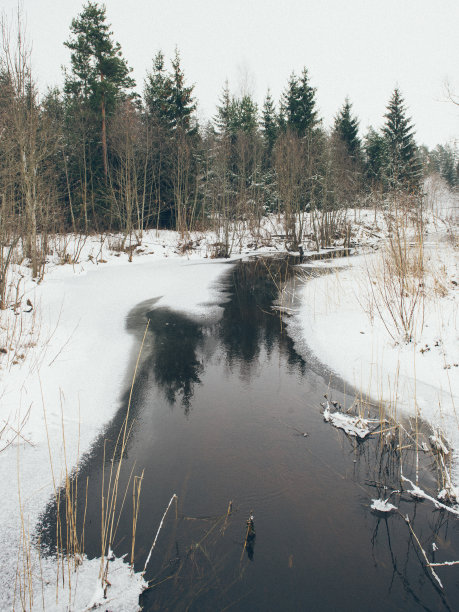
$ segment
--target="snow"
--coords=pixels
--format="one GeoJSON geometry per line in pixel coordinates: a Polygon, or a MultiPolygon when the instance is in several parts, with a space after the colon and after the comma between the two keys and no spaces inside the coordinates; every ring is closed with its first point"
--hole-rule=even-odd
{"type": "MultiPolygon", "coordinates": [[[[41,559],[41,574],[45,587],[42,595],[41,587],[37,588],[34,600],[34,608],[48,610],[77,610],[81,612],[100,609],[116,612],[139,611],[139,594],[146,588],[147,584],[140,573],[133,573],[129,565],[124,559],[114,558],[109,562],[109,573],[110,583],[105,594],[99,578],[100,559],[89,560],[85,558],[73,578],[75,582],[67,582],[56,591],[56,562],[51,558],[41,559]]],[[[5,603],[3,609],[8,609],[5,603]]]]}
{"type": "MultiPolygon", "coordinates": [[[[441,509],[446,511],[459,517],[459,505],[453,506],[446,505],[434,498],[428,494],[422,489],[417,485],[407,478],[402,474],[401,478],[403,482],[408,483],[412,488],[406,491],[413,497],[417,499],[424,499],[430,501],[437,509],[441,509]]],[[[441,499],[443,497],[441,491],[438,497],[441,499]]]]}
{"type": "MultiPolygon", "coordinates": [[[[30,271],[19,256],[9,270],[9,309],[0,313],[0,495],[2,500],[0,515],[0,609],[10,609],[14,601],[26,602],[26,607],[41,607],[44,600],[46,609],[85,609],[100,602],[103,591],[99,576],[100,560],[81,559],[76,571],[56,590],[57,571],[55,558],[42,558],[34,544],[34,530],[40,515],[67,474],[71,474],[98,435],[116,413],[121,394],[130,382],[127,366],[134,360],[141,340],[127,331],[126,318],[135,305],[169,307],[193,317],[218,317],[224,297],[216,287],[216,281],[228,268],[228,260],[213,259],[220,249],[219,236],[212,232],[181,235],[175,231],[145,231],[140,242],[135,235],[127,238],[117,234],[100,236],[64,235],[51,239],[44,277],[37,282],[30,278],[30,271]]],[[[283,252],[285,248],[282,226],[274,216],[265,217],[255,237],[248,221],[230,228],[231,261],[254,253],[261,254],[283,252]]],[[[111,609],[136,610],[138,597],[145,584],[141,575],[133,573],[128,563],[121,559],[113,559],[109,565],[111,576],[107,595],[111,609]]]]}
{"type": "Polygon", "coordinates": [[[347,414],[344,414],[338,411],[331,412],[328,399],[323,414],[324,420],[331,423],[335,427],[343,430],[347,434],[351,436],[356,437],[361,440],[365,439],[371,432],[369,425],[369,421],[359,416],[355,416],[347,414]]]}
{"type": "MultiPolygon", "coordinates": [[[[120,250],[122,236],[94,237],[67,236],[56,239],[43,282],[30,281],[30,271],[18,262],[9,271],[13,280],[9,300],[14,307],[0,314],[0,489],[0,609],[6,610],[23,601],[27,607],[60,610],[85,610],[102,605],[112,610],[138,610],[138,595],[146,586],[140,573],[135,574],[124,559],[110,558],[107,593],[99,577],[101,561],[82,558],[76,573],[70,573],[56,591],[56,559],[40,557],[33,543],[34,528],[44,508],[67,473],[71,472],[118,409],[120,397],[128,382],[126,372],[140,341],[126,330],[126,315],[138,304],[170,307],[194,317],[218,317],[222,297],[217,288],[217,279],[228,269],[226,263],[212,259],[219,238],[210,234],[195,234],[184,238],[173,232],[148,232],[139,245],[133,239],[130,254],[120,250]],[[22,571],[23,561],[30,568],[27,576],[22,571]],[[29,583],[35,596],[30,606],[29,583]]],[[[377,251],[354,257],[308,263],[302,267],[314,274],[299,290],[300,307],[290,311],[287,325],[300,353],[312,354],[356,389],[385,404],[394,417],[398,410],[421,417],[433,426],[431,443],[438,453],[453,457],[453,483],[459,483],[459,430],[455,409],[459,400],[457,310],[457,254],[446,239],[451,227],[446,217],[458,208],[436,185],[437,193],[430,202],[432,239],[426,249],[430,258],[432,294],[415,326],[415,339],[409,344],[389,333],[371,298],[371,272],[377,269],[379,245],[386,229],[380,214],[366,209],[355,214],[354,239],[377,251]]],[[[284,249],[281,226],[271,217],[255,241],[246,228],[234,235],[234,259],[255,252],[278,252],[284,249]]],[[[323,418],[348,434],[362,438],[370,433],[369,420],[332,410],[328,404],[323,418]]],[[[438,507],[452,509],[410,484],[412,494],[431,500],[438,507]]],[[[387,500],[373,500],[374,510],[387,511],[391,505],[387,500]]],[[[454,485],[449,483],[443,497],[449,497],[454,485]]]]}
{"type": "Polygon", "coordinates": [[[380,499],[372,499],[371,509],[377,512],[385,513],[389,513],[393,511],[397,510],[397,507],[390,503],[388,499],[384,500],[380,499]]]}
{"type": "Polygon", "coordinates": [[[431,436],[430,435],[429,440],[433,449],[438,452],[442,453],[445,456],[449,454],[449,450],[446,446],[439,432],[437,432],[431,436]]]}

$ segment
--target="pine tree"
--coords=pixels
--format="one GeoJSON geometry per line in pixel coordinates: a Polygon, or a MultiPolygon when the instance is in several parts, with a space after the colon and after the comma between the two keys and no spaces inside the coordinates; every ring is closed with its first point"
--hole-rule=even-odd
{"type": "Polygon", "coordinates": [[[79,17],[72,20],[71,27],[71,38],[65,44],[71,51],[71,74],[66,74],[65,85],[65,91],[67,95],[87,101],[92,109],[99,116],[101,128],[104,174],[107,178],[108,165],[106,123],[107,117],[112,114],[118,101],[127,95],[127,91],[135,87],[135,82],[129,75],[131,71],[122,55],[120,44],[112,40],[113,34],[110,30],[110,26],[106,23],[106,7],[92,2],[87,3],[79,17]]]}
{"type": "Polygon", "coordinates": [[[387,107],[386,122],[383,128],[383,134],[386,144],[387,158],[385,170],[386,179],[391,188],[405,188],[412,189],[417,187],[419,183],[421,170],[417,154],[417,148],[414,139],[414,129],[409,118],[407,118],[403,99],[398,88],[395,88],[387,107]]]}
{"type": "Polygon", "coordinates": [[[356,160],[359,158],[361,144],[358,135],[358,122],[357,118],[351,115],[351,110],[352,106],[348,98],[346,98],[345,102],[335,118],[334,125],[334,132],[345,146],[348,154],[356,160]]]}
{"type": "Polygon", "coordinates": [[[293,130],[301,137],[305,136],[309,132],[313,130],[319,122],[317,115],[315,96],[317,90],[309,85],[308,70],[304,68],[299,79],[293,71],[290,77],[285,93],[284,91],[281,107],[281,113],[285,118],[287,127],[293,130]]]}

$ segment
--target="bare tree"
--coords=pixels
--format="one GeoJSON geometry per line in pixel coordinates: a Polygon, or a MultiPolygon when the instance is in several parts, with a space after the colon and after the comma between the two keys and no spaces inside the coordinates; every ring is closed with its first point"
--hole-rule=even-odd
{"type": "Polygon", "coordinates": [[[305,139],[298,136],[295,132],[288,130],[280,135],[275,146],[274,157],[274,163],[277,179],[277,184],[279,203],[279,212],[283,217],[287,249],[296,250],[302,244],[305,226],[306,198],[308,190],[308,182],[313,178],[310,174],[308,152],[305,139]]]}
{"type": "Polygon", "coordinates": [[[136,232],[136,242],[141,241],[145,211],[145,174],[139,146],[142,127],[141,119],[131,100],[126,100],[113,118],[110,125],[110,140],[112,152],[110,179],[111,193],[113,201],[112,207],[117,217],[118,225],[124,234],[123,249],[128,238],[131,248],[133,232],[136,232]]]}
{"type": "Polygon", "coordinates": [[[9,104],[4,110],[6,114],[2,136],[2,145],[8,151],[7,172],[8,177],[14,184],[15,214],[20,215],[20,224],[25,255],[30,260],[33,276],[38,277],[46,251],[46,234],[50,218],[49,209],[55,199],[56,193],[51,183],[50,160],[57,147],[57,140],[52,128],[40,108],[37,90],[31,74],[30,61],[30,51],[25,41],[19,13],[14,44],[11,42],[9,26],[3,18],[1,23],[2,41],[2,63],[3,77],[8,83],[7,95],[9,104]]]}
{"type": "Polygon", "coordinates": [[[446,80],[444,86],[445,84],[445,88],[447,99],[451,102],[457,106],[459,106],[459,95],[454,92],[450,83],[448,80],[446,80]]]}
{"type": "Polygon", "coordinates": [[[193,142],[192,137],[183,130],[179,129],[174,133],[173,146],[173,165],[172,180],[174,200],[174,213],[175,229],[184,237],[193,227],[196,216],[198,197],[198,178],[196,173],[193,142]]]}

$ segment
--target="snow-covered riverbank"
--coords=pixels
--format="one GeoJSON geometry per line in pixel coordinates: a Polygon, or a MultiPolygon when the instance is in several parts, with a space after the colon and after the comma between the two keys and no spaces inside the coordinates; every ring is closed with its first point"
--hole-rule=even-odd
{"type": "MultiPolygon", "coordinates": [[[[71,470],[118,408],[121,394],[126,387],[126,366],[132,359],[135,341],[126,328],[126,315],[139,302],[151,300],[194,316],[209,316],[215,308],[216,298],[215,281],[228,268],[225,264],[202,258],[197,253],[194,259],[175,256],[171,249],[161,249],[159,255],[144,255],[129,263],[125,254],[120,258],[113,256],[105,263],[96,265],[85,257],[85,265],[51,267],[43,284],[28,283],[25,288],[26,296],[37,311],[34,332],[23,336],[36,345],[22,348],[27,354],[6,365],[8,353],[2,355],[5,365],[2,374],[1,416],[4,427],[0,457],[0,495],[1,499],[0,548],[1,585],[0,592],[0,610],[10,610],[14,599],[19,607],[21,598],[29,605],[31,589],[34,593],[34,606],[42,607],[42,584],[46,587],[43,596],[48,609],[67,609],[69,592],[61,592],[56,605],[56,566],[52,561],[40,560],[34,548],[28,543],[40,514],[64,478],[66,466],[71,470]],[[17,582],[18,566],[24,583],[17,582]]],[[[120,561],[115,565],[110,598],[114,598],[110,609],[126,610],[137,605],[140,582],[138,576],[129,581],[130,569],[120,561]]],[[[72,593],[72,609],[85,609],[95,592],[99,563],[85,562],[79,571],[78,586],[72,593]]],[[[32,321],[33,312],[25,313],[27,306],[17,315],[25,329],[32,321]]]]}
{"type": "Polygon", "coordinates": [[[297,350],[305,355],[313,355],[346,382],[378,403],[382,403],[392,416],[419,417],[440,431],[453,449],[453,479],[457,487],[459,483],[459,350],[459,304],[457,252],[449,242],[424,244],[424,258],[429,269],[426,281],[426,296],[419,308],[412,342],[405,342],[401,334],[398,338],[389,312],[381,304],[377,305],[378,293],[372,290],[377,282],[373,274],[381,256],[378,252],[321,265],[332,269],[330,273],[310,278],[299,290],[300,309],[289,323],[289,331],[295,339],[297,350]]]}

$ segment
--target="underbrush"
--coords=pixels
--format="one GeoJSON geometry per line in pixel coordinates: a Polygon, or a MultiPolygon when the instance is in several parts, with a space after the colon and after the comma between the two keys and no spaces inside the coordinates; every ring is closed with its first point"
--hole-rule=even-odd
{"type": "Polygon", "coordinates": [[[409,198],[400,196],[389,202],[388,208],[384,214],[384,222],[386,229],[386,237],[382,242],[378,254],[368,257],[365,277],[361,283],[362,305],[372,322],[376,315],[384,326],[389,336],[395,344],[421,341],[424,328],[427,308],[438,307],[440,299],[448,297],[457,287],[457,240],[451,241],[449,236],[457,236],[457,231],[449,224],[447,230],[439,231],[439,217],[432,215],[432,211],[424,211],[422,198],[409,198]],[[430,224],[433,229],[428,232],[426,227],[430,224]]]}

